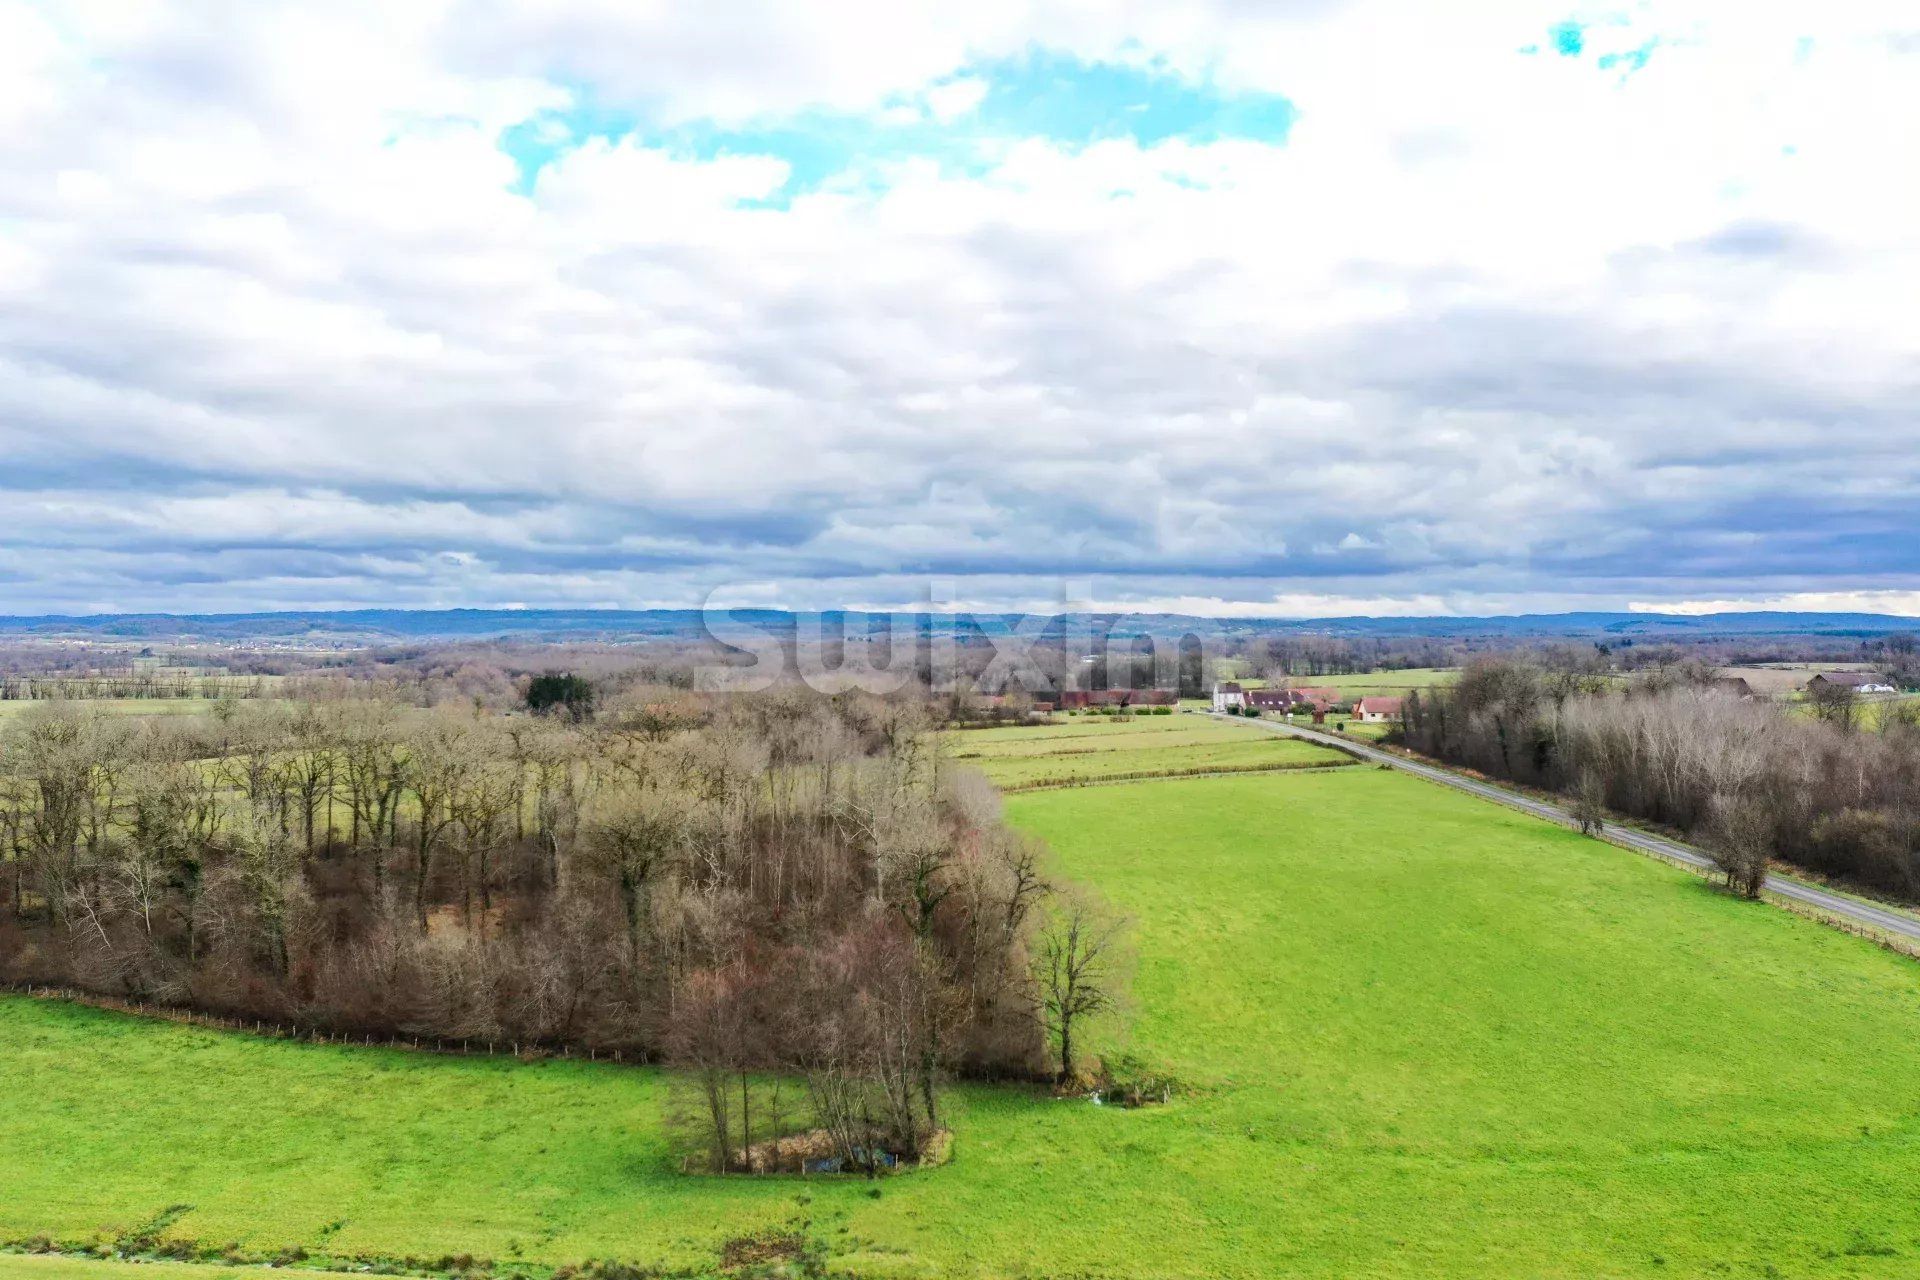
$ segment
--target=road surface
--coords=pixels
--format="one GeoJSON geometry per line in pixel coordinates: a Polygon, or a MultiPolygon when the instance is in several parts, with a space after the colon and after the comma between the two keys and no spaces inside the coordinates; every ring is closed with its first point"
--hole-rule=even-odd
{"type": "MultiPolygon", "coordinates": [[[[1264,729],[1328,746],[1507,806],[1562,825],[1577,826],[1567,808],[1332,734],[1261,718],[1251,722],[1264,729]]],[[[1803,883],[1769,875],[1764,886],[1768,892],[1868,928],[1920,942],[1920,917],[1832,893],[1803,883]]],[[[1711,859],[1695,847],[1610,823],[1603,832],[1604,840],[1697,869],[1713,870],[1711,859]]],[[[1238,717],[1214,716],[1219,719],[1238,722],[1238,717]]]]}

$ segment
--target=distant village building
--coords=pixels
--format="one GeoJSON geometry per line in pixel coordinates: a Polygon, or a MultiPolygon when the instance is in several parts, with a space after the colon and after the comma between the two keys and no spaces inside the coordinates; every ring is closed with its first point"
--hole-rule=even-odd
{"type": "Polygon", "coordinates": [[[1247,705],[1246,692],[1238,682],[1215,683],[1212,693],[1212,708],[1213,712],[1238,711],[1247,705]]]}
{"type": "Polygon", "coordinates": [[[1211,708],[1216,712],[1237,711],[1248,708],[1264,712],[1324,711],[1340,700],[1337,691],[1325,689],[1276,687],[1246,688],[1236,682],[1225,682],[1214,685],[1211,708]]]}
{"type": "Polygon", "coordinates": [[[1404,698],[1397,696],[1366,696],[1353,703],[1353,719],[1366,723],[1377,723],[1397,718],[1401,714],[1404,698]]]}
{"type": "Polygon", "coordinates": [[[1748,680],[1742,677],[1721,676],[1714,679],[1711,687],[1716,691],[1744,699],[1751,699],[1756,696],[1748,680]]]}
{"type": "Polygon", "coordinates": [[[1870,672],[1847,671],[1843,672],[1825,672],[1815,675],[1808,683],[1808,690],[1829,689],[1848,689],[1860,694],[1888,694],[1897,692],[1896,688],[1877,674],[1870,672]]]}

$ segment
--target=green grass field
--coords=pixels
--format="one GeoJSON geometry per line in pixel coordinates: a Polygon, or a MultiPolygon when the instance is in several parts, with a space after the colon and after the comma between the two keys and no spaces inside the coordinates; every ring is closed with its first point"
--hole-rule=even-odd
{"type": "Polygon", "coordinates": [[[129,1263],[56,1255],[25,1255],[0,1253],[0,1280],[108,1280],[115,1277],[157,1276],[162,1280],[243,1280],[252,1275],[264,1280],[277,1273],[265,1267],[239,1268],[215,1264],[174,1264],[137,1270],[129,1263]]]}
{"type": "MultiPolygon", "coordinates": [[[[1862,698],[1855,705],[1854,723],[1860,730],[1877,731],[1888,712],[1897,708],[1904,713],[1913,703],[1920,702],[1920,694],[1902,694],[1862,698]]],[[[1784,703],[1789,713],[1812,718],[1817,710],[1811,700],[1797,698],[1784,703]]]]}
{"type": "MultiPolygon", "coordinates": [[[[1316,728],[1327,731],[1337,732],[1368,741],[1381,741],[1398,727],[1397,720],[1363,722],[1344,714],[1330,713],[1324,723],[1317,726],[1312,723],[1310,716],[1304,713],[1297,715],[1290,721],[1279,713],[1268,712],[1258,718],[1270,724],[1291,723],[1303,728],[1316,728]]],[[[1214,722],[1234,725],[1234,720],[1229,720],[1214,722]]]]}
{"type": "MultiPolygon", "coordinates": [[[[1456,668],[1414,668],[1399,670],[1331,675],[1293,677],[1292,684],[1297,687],[1334,689],[1351,696],[1403,694],[1412,690],[1422,690],[1452,683],[1460,673],[1456,668]]],[[[1248,687],[1263,687],[1270,682],[1257,677],[1243,679],[1239,682],[1248,687]]]]}
{"type": "MultiPolygon", "coordinates": [[[[1008,798],[1009,818],[1051,841],[1058,874],[1095,885],[1137,920],[1139,968],[1129,1046],[1185,1083],[1172,1105],[1125,1112],[1006,1086],[955,1089],[953,1163],[882,1183],[692,1178],[675,1173],[661,1121],[661,1073],[574,1063],[523,1064],[264,1041],[7,996],[0,1008],[0,1239],[113,1237],[184,1205],[166,1235],[264,1252],[295,1244],[341,1256],[469,1254],[536,1264],[609,1257],[710,1272],[727,1239],[790,1230],[813,1238],[838,1272],[865,1276],[1354,1277],[1895,1276],[1920,1270],[1920,967],[1774,907],[1732,900],[1674,869],[1396,773],[1358,768],[1036,792],[1008,798]]],[[[0,1258],[0,1276],[111,1280],[126,1267],[0,1258]]]]}
{"type": "Polygon", "coordinates": [[[1372,741],[1382,740],[1398,727],[1396,721],[1365,722],[1344,719],[1330,722],[1331,727],[1350,736],[1372,741]]]}
{"type": "Polygon", "coordinates": [[[1460,675],[1459,670],[1451,668],[1415,668],[1411,669],[1314,677],[1299,677],[1294,680],[1295,685],[1331,688],[1356,696],[1375,693],[1389,695],[1450,684],[1460,675]]]}
{"type": "Polygon", "coordinates": [[[1116,779],[1294,768],[1335,767],[1351,764],[1351,758],[1329,749],[1283,738],[1246,726],[1183,715],[1109,720],[1097,717],[1028,729],[968,731],[949,735],[949,747],[957,761],[979,768],[999,786],[1017,789],[1116,779]]]}
{"type": "Polygon", "coordinates": [[[1056,713],[1051,719],[1038,724],[950,731],[947,738],[957,750],[978,750],[982,744],[1025,745],[1071,738],[1131,737],[1143,734],[1188,734],[1218,723],[1176,710],[1166,715],[1116,715],[1056,713]]]}

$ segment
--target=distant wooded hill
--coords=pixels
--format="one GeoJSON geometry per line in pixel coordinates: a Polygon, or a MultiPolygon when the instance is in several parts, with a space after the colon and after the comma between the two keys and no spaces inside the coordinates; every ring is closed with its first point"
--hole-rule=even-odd
{"type": "MultiPolygon", "coordinates": [[[[705,618],[700,610],[485,609],[371,610],[211,614],[137,614],[0,616],[0,636],[19,636],[337,643],[492,638],[603,640],[703,637],[705,618]]],[[[1177,615],[1072,614],[1053,619],[1053,626],[1161,635],[1248,636],[1297,633],[1376,637],[1428,637],[1444,639],[1555,637],[1697,639],[1715,636],[1873,636],[1920,629],[1920,618],[1860,613],[1753,612],[1689,616],[1636,613],[1588,612],[1484,617],[1206,618],[1177,615]]],[[[802,625],[884,635],[890,615],[854,612],[806,614],[756,609],[732,611],[734,623],[778,634],[802,625]]],[[[1004,633],[1026,622],[1026,614],[919,614],[913,626],[923,632],[1004,633]]]]}

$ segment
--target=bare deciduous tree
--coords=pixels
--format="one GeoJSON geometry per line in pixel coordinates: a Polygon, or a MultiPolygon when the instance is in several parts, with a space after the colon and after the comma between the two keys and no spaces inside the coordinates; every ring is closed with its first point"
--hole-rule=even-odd
{"type": "Polygon", "coordinates": [[[1571,813],[1581,833],[1590,837],[1597,837],[1603,833],[1607,817],[1605,787],[1597,770],[1589,768],[1581,773],[1574,795],[1571,813]]]}
{"type": "Polygon", "coordinates": [[[1128,924],[1083,892],[1061,894],[1047,912],[1038,937],[1035,975],[1045,1024],[1057,1053],[1057,1081],[1071,1083],[1078,1079],[1078,1038],[1090,1019],[1117,1006],[1126,982],[1124,947],[1128,924]]]}
{"type": "Polygon", "coordinates": [[[1856,728],[1859,719],[1860,699],[1857,690],[1848,685],[1819,680],[1814,680],[1807,688],[1808,701],[1818,719],[1843,729],[1856,728]]]}
{"type": "Polygon", "coordinates": [[[1713,798],[1706,848],[1725,877],[1727,885],[1751,900],[1761,896],[1771,852],[1771,830],[1759,806],[1737,795],[1722,793],[1713,798]]]}
{"type": "MultiPolygon", "coordinates": [[[[362,1031],[600,1048],[681,1063],[699,1086],[707,1155],[718,1169],[765,1166],[794,1105],[777,1087],[781,1069],[805,1076],[816,1125],[855,1169],[916,1157],[944,1120],[943,1084],[954,1071],[1033,1076],[1045,1059],[1046,1034],[1031,978],[1043,905],[1042,850],[1004,828],[993,789],[951,763],[914,702],[799,690],[707,697],[613,686],[613,725],[508,719],[451,694],[492,685],[459,667],[440,706],[418,689],[308,689],[290,704],[222,702],[215,714],[132,721],[50,703],[0,725],[0,892],[12,905],[0,974],[362,1031]]],[[[1086,1018],[1112,1003],[1112,939],[1077,907],[1063,945],[1056,1011],[1069,1064],[1086,1018]]]]}

